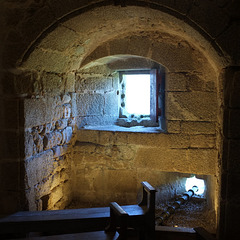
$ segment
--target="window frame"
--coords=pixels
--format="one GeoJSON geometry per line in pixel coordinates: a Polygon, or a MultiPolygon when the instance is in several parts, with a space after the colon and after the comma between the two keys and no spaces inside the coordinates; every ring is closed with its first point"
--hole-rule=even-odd
{"type": "Polygon", "coordinates": [[[123,74],[124,75],[150,74],[150,115],[147,117],[142,117],[142,119],[148,119],[149,122],[151,122],[151,126],[155,125],[156,126],[160,126],[163,130],[165,125],[163,119],[165,119],[164,109],[165,103],[165,73],[163,69],[157,68],[153,68],[155,69],[144,69],[124,70],[118,71],[119,73],[120,94],[119,115],[120,120],[124,118],[131,122],[131,118],[127,115],[125,110],[124,109],[125,105],[124,101],[125,95],[125,87],[123,74]]]}

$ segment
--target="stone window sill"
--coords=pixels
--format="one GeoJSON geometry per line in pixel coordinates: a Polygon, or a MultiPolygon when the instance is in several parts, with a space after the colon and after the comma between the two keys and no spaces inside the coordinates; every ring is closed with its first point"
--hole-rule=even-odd
{"type": "Polygon", "coordinates": [[[104,126],[85,126],[82,128],[80,129],[82,130],[86,129],[87,130],[107,131],[116,132],[130,132],[147,133],[164,133],[164,131],[159,127],[147,127],[141,126],[125,127],[114,125],[108,125],[104,126]]]}

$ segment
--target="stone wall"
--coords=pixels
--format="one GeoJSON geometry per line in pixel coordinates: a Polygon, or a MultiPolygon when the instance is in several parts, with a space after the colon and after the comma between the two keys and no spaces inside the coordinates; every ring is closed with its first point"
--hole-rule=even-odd
{"type": "Polygon", "coordinates": [[[166,133],[147,133],[147,127],[144,133],[131,132],[131,128],[126,131],[119,129],[120,133],[114,127],[112,131],[103,131],[82,129],[77,131],[77,139],[76,144],[73,150],[73,173],[74,199],[84,205],[88,204],[93,205],[106,205],[109,201],[113,201],[117,199],[121,203],[135,203],[140,181],[147,180],[156,186],[160,186],[166,183],[161,176],[164,172],[168,172],[210,175],[214,186],[212,199],[215,209],[217,209],[219,189],[217,182],[218,176],[218,155],[219,147],[217,143],[218,121],[217,123],[218,110],[216,79],[207,77],[199,68],[197,73],[191,72],[166,72],[166,115],[167,129],[166,133]]]}
{"type": "MultiPolygon", "coordinates": [[[[171,50],[178,46],[180,50],[182,45],[174,44],[169,48],[162,47],[164,42],[168,42],[169,38],[164,35],[162,41],[157,41],[159,34],[151,39],[154,41],[146,41],[150,37],[142,36],[142,41],[135,37],[128,39],[130,29],[138,33],[151,30],[170,34],[170,39],[180,36],[184,41],[194,43],[193,51],[197,49],[207,57],[207,61],[203,61],[205,67],[210,66],[214,68],[220,83],[224,80],[230,84],[225,84],[223,91],[217,82],[218,93],[224,92],[225,96],[225,110],[224,119],[220,113],[217,118],[216,142],[219,158],[218,167],[224,172],[218,180],[221,185],[221,195],[219,212],[221,213],[219,227],[221,231],[219,239],[228,239],[238,236],[238,223],[239,207],[235,199],[239,198],[238,188],[231,188],[238,178],[239,174],[237,169],[238,161],[238,106],[231,103],[237,102],[239,97],[235,90],[237,74],[226,74],[230,68],[234,73],[239,71],[235,68],[240,65],[239,18],[239,1],[235,0],[207,1],[167,1],[163,0],[133,1],[125,1],[127,6],[123,8],[114,1],[90,0],[92,1],[64,0],[37,1],[33,0],[7,0],[0,3],[0,53],[1,57],[0,66],[0,108],[1,116],[0,123],[1,149],[0,162],[0,173],[1,213],[7,213],[19,210],[24,208],[25,194],[24,176],[25,155],[24,134],[32,129],[53,122],[46,117],[45,121],[25,127],[24,108],[24,99],[38,99],[42,90],[39,84],[43,72],[52,77],[52,82],[56,85],[50,91],[64,91],[53,96],[74,92],[75,72],[85,63],[90,63],[92,60],[113,54],[114,45],[118,47],[118,54],[140,54],[137,46],[142,43],[141,53],[143,57],[151,58],[165,65],[164,56],[172,56],[168,66],[174,67],[176,63],[181,64],[186,62],[176,61],[175,55],[171,50]],[[24,66],[25,77],[19,77],[19,68],[24,66]],[[222,122],[225,128],[223,149],[221,126],[222,122]],[[57,79],[65,79],[61,85],[57,79]],[[131,45],[132,38],[136,44],[131,45]],[[217,75],[222,71],[223,77],[217,75]],[[127,44],[130,48],[124,48],[127,44]]],[[[178,119],[173,112],[168,122],[168,129],[177,134],[181,131],[195,132],[196,128],[204,133],[210,127],[212,133],[213,126],[211,121],[198,121],[199,114],[192,115],[181,112],[181,117],[185,118],[184,122],[178,119]],[[192,119],[185,123],[186,116],[192,119]]],[[[184,102],[193,94],[176,94],[176,98],[170,91],[171,101],[169,105],[176,109],[182,107],[191,109],[191,105],[186,106],[184,102]],[[179,100],[181,104],[177,104],[174,100],[179,100]]],[[[180,76],[184,71],[179,69],[169,72],[180,76]]],[[[220,93],[217,98],[218,106],[222,107],[222,99],[220,93]]],[[[205,98],[206,92],[198,94],[198,98],[205,98]]],[[[199,135],[194,137],[196,141],[195,146],[199,143],[199,135]]],[[[42,197],[44,210],[47,197],[42,197]]],[[[42,119],[42,113],[34,118],[42,119]]],[[[184,50],[178,56],[186,55],[184,50]]],[[[205,116],[212,116],[206,110],[205,116]]],[[[50,90],[47,86],[49,81],[45,81],[45,86],[50,90]]],[[[208,89],[207,80],[204,86],[208,89]]],[[[206,136],[200,136],[202,140],[206,136]]],[[[190,132],[187,139],[191,136],[190,132]]]]}
{"type": "Polygon", "coordinates": [[[76,71],[75,92],[73,95],[74,99],[73,100],[74,104],[73,109],[73,116],[77,118],[78,129],[86,125],[111,125],[115,123],[119,113],[118,104],[118,87],[119,81],[116,73],[110,69],[106,67],[96,67],[93,69],[82,71],[76,71]]]}
{"type": "Polygon", "coordinates": [[[61,97],[43,97],[39,99],[25,99],[23,103],[25,111],[25,132],[24,137],[25,145],[25,167],[26,175],[25,184],[28,207],[31,210],[43,210],[64,208],[71,200],[70,173],[70,158],[69,156],[74,142],[73,131],[75,127],[74,118],[71,117],[71,99],[70,95],[64,95],[61,97]]]}

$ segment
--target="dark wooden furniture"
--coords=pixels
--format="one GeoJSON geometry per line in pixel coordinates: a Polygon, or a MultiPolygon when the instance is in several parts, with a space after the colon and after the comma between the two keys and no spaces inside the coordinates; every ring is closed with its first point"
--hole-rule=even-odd
{"type": "Polygon", "coordinates": [[[194,228],[194,229],[196,233],[196,239],[199,240],[216,240],[216,237],[212,234],[210,233],[205,229],[201,227],[196,227],[198,228],[194,228]]]}
{"type": "Polygon", "coordinates": [[[109,220],[110,214],[109,215],[110,207],[101,207],[99,208],[90,208],[74,209],[62,210],[40,211],[26,211],[18,212],[14,214],[1,218],[0,219],[0,238],[5,235],[25,235],[31,232],[42,232],[48,234],[56,234],[71,233],[82,232],[99,231],[104,230],[109,220]]]}
{"type": "Polygon", "coordinates": [[[110,222],[108,226],[105,230],[107,232],[113,232],[118,231],[119,235],[118,240],[127,239],[128,232],[131,228],[136,230],[141,240],[145,239],[150,240],[155,240],[155,196],[156,190],[147,182],[142,182],[142,188],[143,192],[142,201],[138,205],[134,205],[120,206],[115,202],[110,203],[110,222]]]}

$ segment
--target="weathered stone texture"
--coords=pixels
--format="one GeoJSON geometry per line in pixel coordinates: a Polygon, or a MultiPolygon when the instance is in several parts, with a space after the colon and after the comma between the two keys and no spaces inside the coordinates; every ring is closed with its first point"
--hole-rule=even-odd
{"type": "Polygon", "coordinates": [[[181,131],[182,133],[193,134],[215,134],[216,132],[216,123],[214,122],[208,122],[190,121],[182,121],[181,124],[181,131]]]}
{"type": "Polygon", "coordinates": [[[215,93],[198,92],[192,93],[194,92],[174,92],[176,93],[168,92],[167,95],[167,105],[166,112],[168,120],[176,120],[199,121],[215,121],[217,114],[217,97],[215,93]]]}
{"type": "Polygon", "coordinates": [[[167,121],[167,125],[168,133],[180,133],[181,129],[181,122],[179,121],[167,121]]]}
{"type": "Polygon", "coordinates": [[[115,116],[115,119],[118,118],[119,114],[119,110],[118,97],[116,91],[117,90],[110,92],[105,94],[105,99],[104,110],[104,114],[111,116],[115,116]]]}
{"type": "Polygon", "coordinates": [[[50,149],[56,146],[61,143],[62,139],[62,134],[60,132],[56,132],[55,130],[55,132],[47,134],[44,137],[44,141],[43,139],[44,144],[44,148],[45,150],[50,149]]]}
{"type": "Polygon", "coordinates": [[[86,94],[77,94],[77,101],[76,99],[77,111],[78,115],[82,116],[93,115],[102,115],[103,113],[104,99],[103,95],[97,94],[90,94],[92,95],[86,94]]]}
{"type": "Polygon", "coordinates": [[[188,157],[189,168],[190,168],[192,172],[197,172],[200,174],[206,174],[213,175],[216,173],[217,163],[218,165],[217,156],[217,151],[213,149],[189,149],[187,153],[188,157]]]}
{"type": "Polygon", "coordinates": [[[43,70],[47,72],[52,72],[61,73],[67,70],[69,58],[63,54],[59,53],[55,51],[45,51],[39,48],[31,54],[28,59],[25,63],[24,65],[29,69],[34,69],[39,71],[43,70]]]}
{"type": "Polygon", "coordinates": [[[78,35],[72,30],[66,27],[60,25],[56,30],[57,31],[50,32],[41,42],[39,46],[40,48],[47,49],[56,50],[62,52],[67,49],[67,48],[72,46],[77,39],[78,35]]]}
{"type": "Polygon", "coordinates": [[[94,74],[89,74],[89,76],[83,75],[84,76],[78,75],[77,74],[77,79],[75,84],[76,86],[76,90],[77,92],[96,91],[103,92],[113,90],[113,79],[103,75],[98,74],[97,73],[95,77],[92,76],[90,76],[94,74]]]}
{"type": "Polygon", "coordinates": [[[38,156],[30,159],[26,160],[26,165],[28,180],[28,185],[34,185],[42,181],[44,178],[52,173],[54,169],[53,162],[53,153],[50,149],[49,151],[45,152],[38,156]]]}
{"type": "Polygon", "coordinates": [[[53,73],[45,73],[42,75],[41,82],[42,80],[43,90],[45,94],[48,94],[54,96],[58,95],[64,91],[64,87],[65,85],[64,81],[61,76],[58,75],[53,73]]]}

